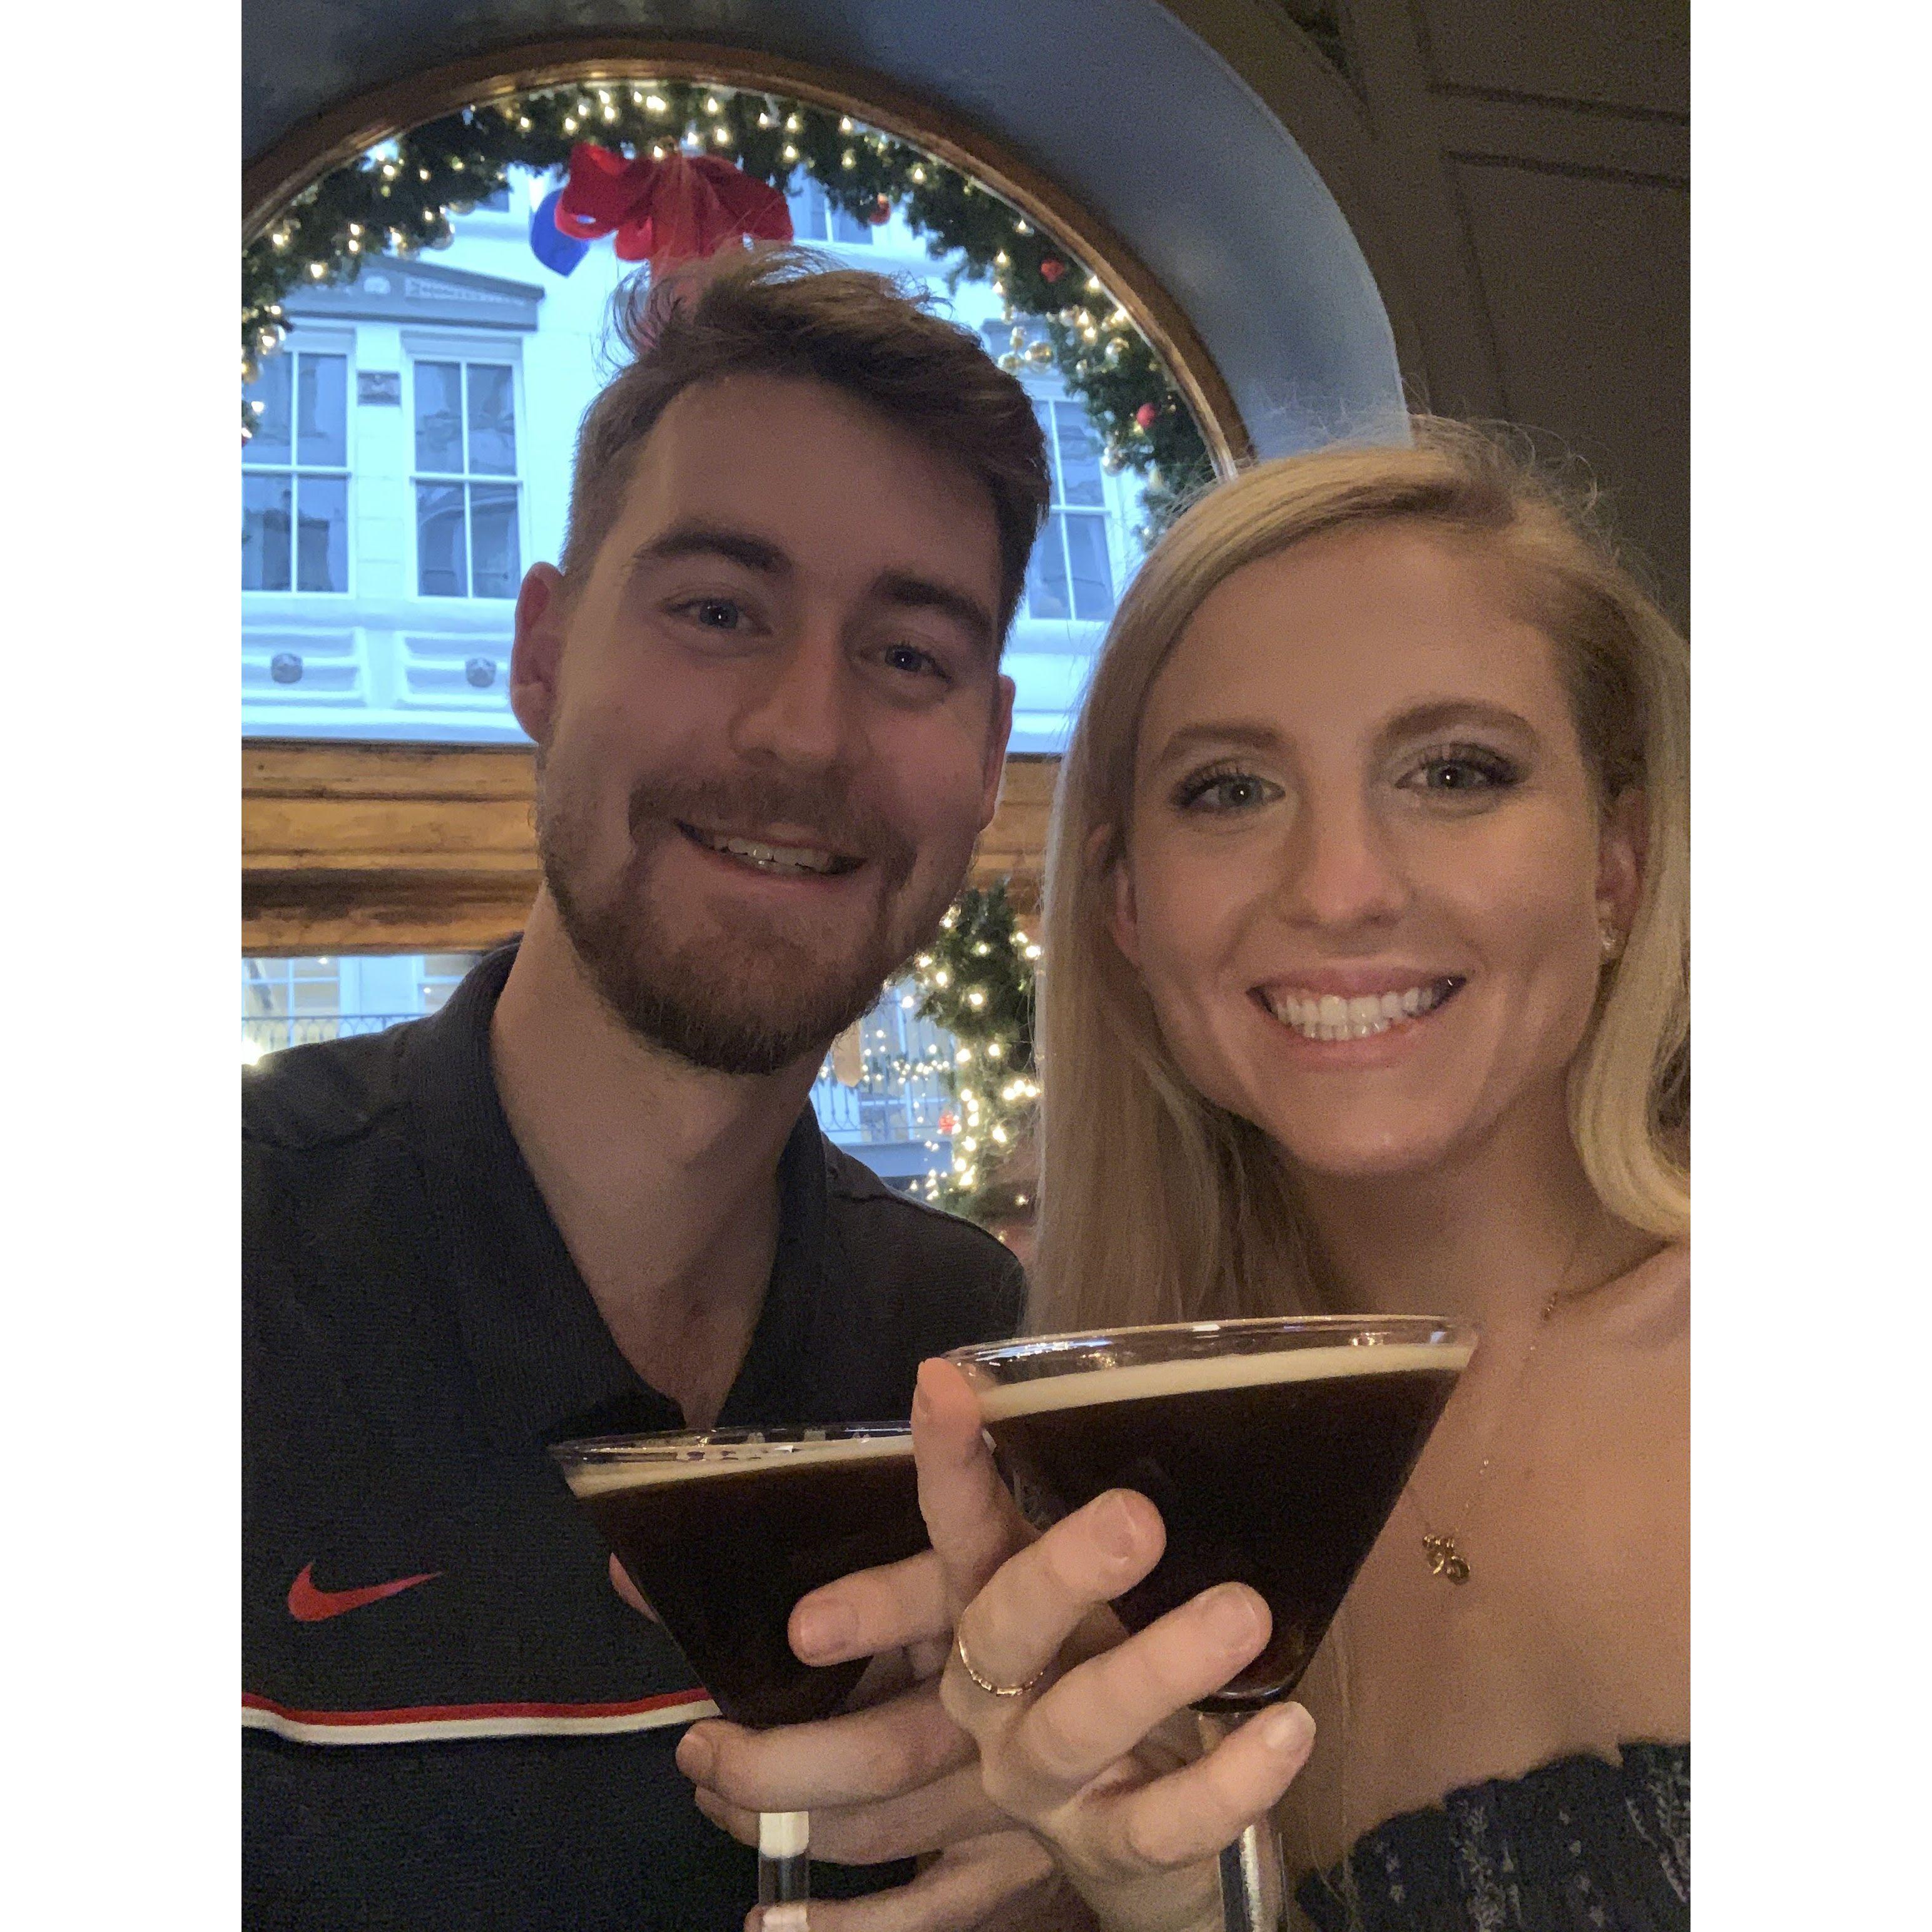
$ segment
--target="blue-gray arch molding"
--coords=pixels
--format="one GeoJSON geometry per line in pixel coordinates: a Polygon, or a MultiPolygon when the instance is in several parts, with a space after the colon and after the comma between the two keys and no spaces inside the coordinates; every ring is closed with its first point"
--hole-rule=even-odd
{"type": "Polygon", "coordinates": [[[626,32],[667,41],[704,41],[878,76],[980,128],[1052,180],[1122,237],[1188,318],[1228,387],[1258,454],[1278,454],[1390,419],[1403,406],[1403,369],[1420,374],[1410,312],[1382,262],[1382,285],[1337,196],[1372,170],[1366,127],[1350,88],[1310,44],[1283,26],[1268,35],[1270,64],[1283,64],[1308,119],[1299,141],[1231,64],[1155,0],[244,0],[244,146],[251,158],[342,100],[432,67],[536,41],[626,32]]]}

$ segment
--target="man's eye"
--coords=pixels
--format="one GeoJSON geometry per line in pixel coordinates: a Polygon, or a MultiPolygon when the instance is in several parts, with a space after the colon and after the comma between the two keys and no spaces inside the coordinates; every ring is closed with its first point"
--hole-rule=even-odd
{"type": "Polygon", "coordinates": [[[1200,772],[1183,782],[1175,794],[1175,803],[1181,810],[1211,812],[1238,812],[1260,806],[1280,795],[1278,787],[1251,772],[1226,770],[1200,772]]]}
{"type": "Polygon", "coordinates": [[[743,627],[746,615],[742,607],[730,599],[709,598],[694,600],[675,607],[676,614],[687,617],[702,628],[727,632],[734,632],[743,627]]]}
{"type": "Polygon", "coordinates": [[[945,676],[944,668],[932,653],[914,644],[902,643],[887,646],[882,654],[882,660],[890,669],[914,676],[945,676]]]}

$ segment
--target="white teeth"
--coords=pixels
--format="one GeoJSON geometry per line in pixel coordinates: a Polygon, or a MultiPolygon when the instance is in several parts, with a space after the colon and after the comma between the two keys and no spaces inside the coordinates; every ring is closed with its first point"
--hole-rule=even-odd
{"type": "Polygon", "coordinates": [[[1330,1042],[1371,1037],[1404,1022],[1420,1018],[1439,1006],[1455,982],[1436,981],[1402,992],[1353,997],[1286,992],[1271,996],[1271,1009],[1281,1022],[1308,1039],[1330,1042]]]}
{"type": "Polygon", "coordinates": [[[779,848],[747,839],[726,836],[704,836],[704,842],[715,850],[727,852],[748,860],[763,869],[802,871],[822,874],[830,872],[836,862],[836,854],[811,848],[779,848]]]}

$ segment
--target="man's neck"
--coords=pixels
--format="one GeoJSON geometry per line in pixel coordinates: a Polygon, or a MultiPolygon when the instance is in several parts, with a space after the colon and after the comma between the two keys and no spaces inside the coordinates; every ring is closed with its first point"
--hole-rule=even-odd
{"type": "Polygon", "coordinates": [[[758,1319],[778,1238],[779,1156],[808,1095],[817,1064],[809,1057],[768,1077],[734,1076],[698,1068],[640,1040],[612,1014],[590,985],[547,892],[541,893],[493,1018],[490,1046],[494,1078],[512,1131],[586,1283],[625,1356],[646,1381],[680,1402],[692,1426],[710,1425],[734,1379],[758,1319]]]}

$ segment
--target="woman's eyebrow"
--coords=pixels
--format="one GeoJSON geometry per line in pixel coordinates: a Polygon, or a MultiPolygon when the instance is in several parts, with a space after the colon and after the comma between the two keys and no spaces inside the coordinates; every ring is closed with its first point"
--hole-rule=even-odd
{"type": "Polygon", "coordinates": [[[1456,698],[1430,701],[1409,707],[1389,719],[1378,735],[1387,742],[1471,724],[1486,726],[1519,734],[1535,741],[1540,736],[1526,717],[1506,706],[1477,699],[1456,698]]]}
{"type": "Polygon", "coordinates": [[[1208,744],[1262,751],[1276,750],[1280,742],[1279,733],[1271,725],[1252,720],[1205,721],[1180,727],[1168,736],[1155,760],[1156,766],[1163,766],[1208,744]]]}

